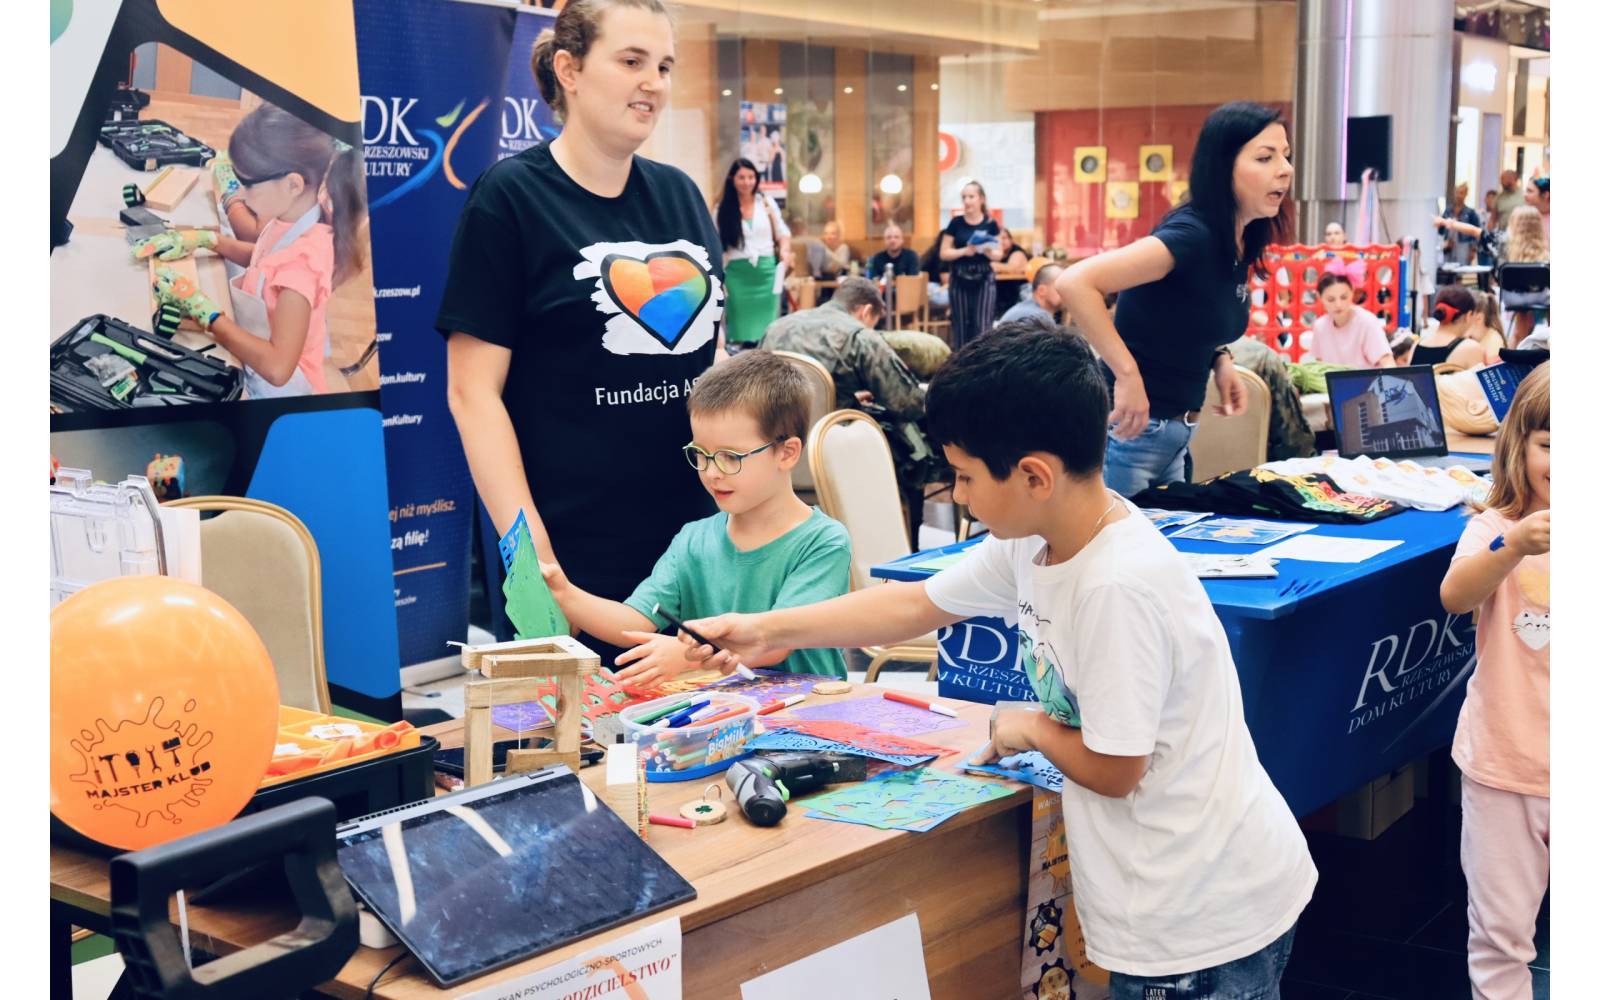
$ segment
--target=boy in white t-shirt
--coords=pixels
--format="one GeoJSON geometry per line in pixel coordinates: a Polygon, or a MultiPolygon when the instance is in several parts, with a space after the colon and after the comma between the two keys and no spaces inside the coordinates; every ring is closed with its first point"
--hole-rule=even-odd
{"type": "Polygon", "coordinates": [[[1109,399],[1094,356],[1085,340],[1033,319],[1004,324],[955,353],[934,378],[928,393],[928,422],[956,473],[956,498],[992,531],[962,562],[925,582],[885,584],[810,606],[753,615],[726,615],[689,624],[725,652],[697,645],[690,659],[751,659],[789,648],[902,642],[974,615],[1002,615],[1021,627],[1026,672],[1046,711],[1002,711],[995,722],[988,758],[1039,749],[1068,777],[1062,797],[1077,906],[1090,960],[1112,972],[1112,997],[1175,1000],[1276,996],[1296,924],[1318,878],[1300,828],[1259,762],[1244,720],[1238,678],[1224,632],[1199,582],[1171,545],[1132,504],[1104,487],[1101,477],[1109,399]]]}
{"type": "Polygon", "coordinates": [[[1359,369],[1392,367],[1396,364],[1383,323],[1375,315],[1353,302],[1353,286],[1349,278],[1343,274],[1327,273],[1318,282],[1317,291],[1325,312],[1313,322],[1310,353],[1323,362],[1359,369]]]}

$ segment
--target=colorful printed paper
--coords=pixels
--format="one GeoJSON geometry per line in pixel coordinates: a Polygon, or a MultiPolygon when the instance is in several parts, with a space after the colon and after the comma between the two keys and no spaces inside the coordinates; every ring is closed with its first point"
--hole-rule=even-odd
{"type": "Polygon", "coordinates": [[[1243,544],[1270,544],[1315,527],[1311,524],[1294,524],[1256,519],[1220,517],[1187,526],[1168,537],[1177,538],[1243,544]]]}
{"type": "Polygon", "coordinates": [[[1141,508],[1142,512],[1159,531],[1174,527],[1181,527],[1198,522],[1207,518],[1211,514],[1204,512],[1174,511],[1150,508],[1141,508]]]}
{"type": "Polygon", "coordinates": [[[876,828],[926,832],[966,809],[1003,797],[1008,793],[1004,786],[926,768],[888,774],[862,782],[843,786],[806,800],[807,816],[872,826],[876,828]]]}
{"type": "Polygon", "coordinates": [[[941,756],[956,752],[950,748],[877,731],[852,722],[767,717],[766,724],[769,729],[785,729],[825,739],[830,739],[882,753],[941,756]]]}
{"type": "Polygon", "coordinates": [[[817,682],[836,681],[840,678],[823,675],[793,673],[785,671],[766,669],[756,669],[757,680],[751,681],[734,674],[708,685],[721,692],[736,694],[753,699],[760,703],[788,697],[795,694],[809,694],[817,682]]]}
{"type": "Polygon", "coordinates": [[[855,723],[876,731],[901,736],[912,736],[943,730],[963,727],[967,723],[928,710],[878,697],[864,697],[806,707],[796,707],[788,713],[790,717],[812,720],[841,721],[855,723]]]}
{"type": "Polygon", "coordinates": [[[745,745],[751,751],[772,750],[836,753],[865,757],[899,767],[913,767],[926,764],[938,758],[933,754],[907,755],[888,753],[866,749],[846,743],[797,732],[780,730],[757,735],[745,745]]]}
{"type": "Polygon", "coordinates": [[[1035,794],[1033,801],[1032,834],[1025,919],[1022,942],[1020,987],[1022,1000],[1109,1000],[1109,974],[1088,960],[1083,935],[1072,897],[1071,869],[1060,796],[1035,794]]]}
{"type": "Polygon", "coordinates": [[[963,770],[995,776],[1025,783],[1057,793],[1062,792],[1065,776],[1039,751],[1029,751],[1003,758],[992,764],[974,764],[970,757],[961,764],[963,770]]]}
{"type": "MultiPolygon", "coordinates": [[[[581,695],[584,719],[589,724],[595,719],[614,714],[629,706],[662,697],[662,693],[655,689],[636,688],[622,683],[605,670],[589,677],[581,695]]],[[[491,716],[495,725],[517,732],[525,732],[553,725],[559,697],[559,686],[555,678],[530,678],[536,685],[536,698],[532,701],[493,706],[491,716]]]]}
{"type": "Polygon", "coordinates": [[[515,639],[538,638],[571,634],[569,624],[544,579],[538,564],[537,553],[525,519],[519,511],[519,517],[506,537],[512,541],[509,556],[502,540],[502,557],[510,560],[502,589],[506,599],[505,611],[515,630],[515,639]]]}

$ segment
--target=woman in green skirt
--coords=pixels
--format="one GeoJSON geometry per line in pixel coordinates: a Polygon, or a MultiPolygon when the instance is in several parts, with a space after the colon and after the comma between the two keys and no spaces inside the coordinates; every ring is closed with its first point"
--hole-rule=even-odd
{"type": "Polygon", "coordinates": [[[779,260],[786,271],[793,267],[789,229],[770,200],[756,190],[758,174],[752,161],[741,157],[731,164],[716,211],[719,234],[724,247],[726,300],[724,323],[729,349],[756,345],[764,336],[767,326],[778,317],[779,298],[774,286],[779,260]]]}

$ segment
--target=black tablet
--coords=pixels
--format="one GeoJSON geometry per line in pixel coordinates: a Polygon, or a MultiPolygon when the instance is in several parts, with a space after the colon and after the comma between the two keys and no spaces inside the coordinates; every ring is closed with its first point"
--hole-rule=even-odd
{"type": "Polygon", "coordinates": [[[358,896],[413,953],[439,985],[446,987],[696,897],[696,890],[566,768],[558,765],[355,820],[338,828],[338,857],[343,873],[358,896]]]}

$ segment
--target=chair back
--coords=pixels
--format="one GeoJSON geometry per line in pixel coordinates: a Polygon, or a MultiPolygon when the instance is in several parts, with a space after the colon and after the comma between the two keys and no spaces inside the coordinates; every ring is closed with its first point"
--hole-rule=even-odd
{"type": "Polygon", "coordinates": [[[815,278],[805,277],[796,282],[795,289],[795,311],[816,308],[818,299],[818,291],[815,278]]]}
{"type": "Polygon", "coordinates": [[[903,316],[910,315],[923,318],[928,305],[928,279],[926,274],[920,273],[916,275],[896,275],[894,295],[895,295],[893,324],[895,328],[899,328],[903,316]]]}
{"type": "Polygon", "coordinates": [[[201,583],[238,609],[263,640],[277,673],[280,704],[328,714],[333,709],[324,662],[320,557],[315,542],[306,526],[292,512],[274,504],[242,497],[202,496],[169,501],[168,506],[220,513],[201,522],[201,583]]]}
{"type": "Polygon", "coordinates": [[[1267,441],[1272,401],[1267,383],[1252,371],[1240,367],[1235,370],[1244,384],[1247,403],[1244,413],[1229,417],[1219,416],[1212,409],[1222,403],[1214,381],[1210,379],[1200,417],[1189,446],[1193,464],[1193,479],[1197,482],[1233,472],[1252,468],[1265,462],[1267,457],[1267,441]]]}
{"type": "Polygon", "coordinates": [[[911,548],[889,443],[875,420],[856,410],[840,410],[830,413],[812,427],[808,444],[809,458],[822,510],[845,526],[851,538],[851,588],[860,589],[875,583],[870,574],[871,567],[910,554],[911,548]]]}
{"type": "Polygon", "coordinates": [[[791,274],[796,277],[807,277],[811,275],[808,245],[813,238],[805,236],[795,236],[791,242],[791,248],[794,264],[791,274]]]}
{"type": "MultiPolygon", "coordinates": [[[[812,427],[835,408],[835,387],[831,373],[817,360],[805,355],[787,351],[778,350],[771,352],[783,358],[800,372],[806,381],[809,395],[808,428],[812,427]]],[[[791,472],[793,487],[798,491],[815,491],[816,487],[808,460],[801,460],[791,472]]]]}

